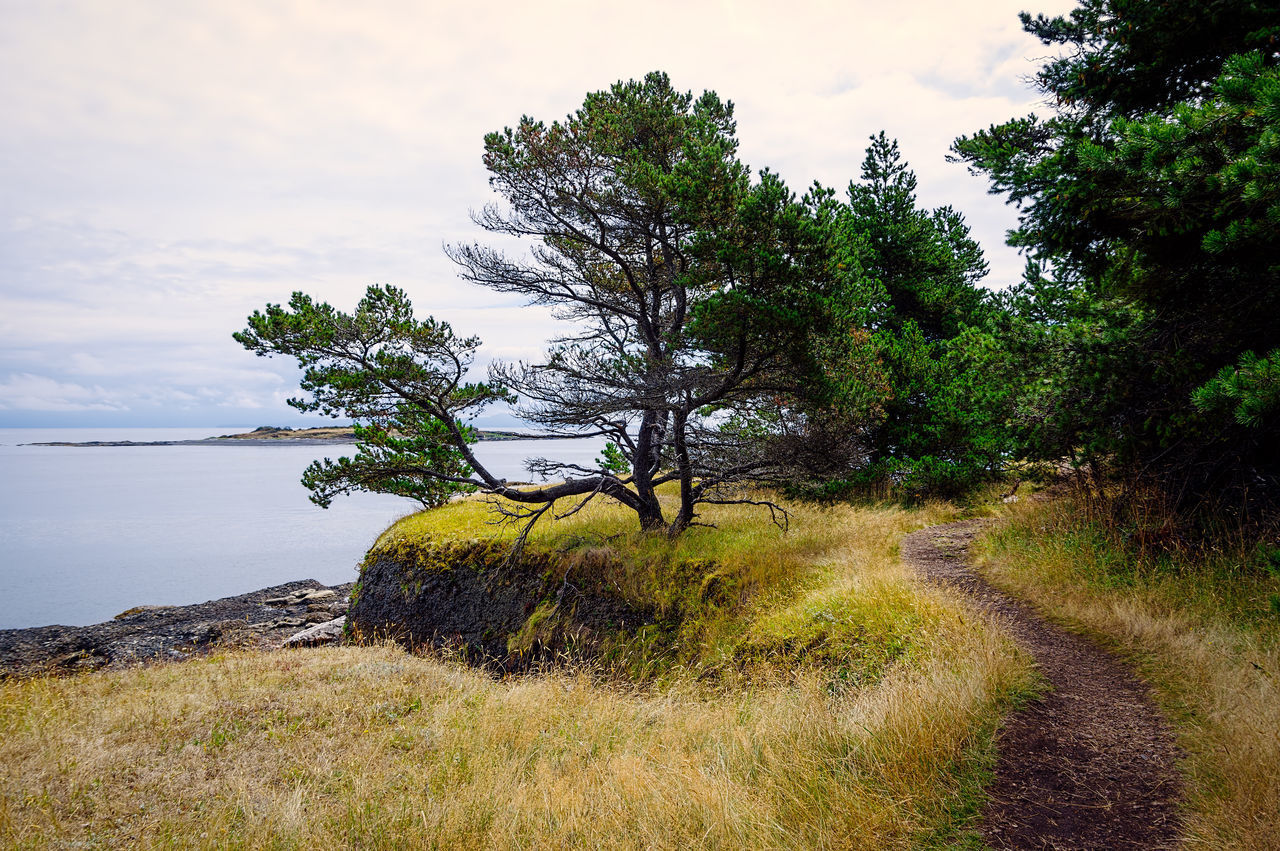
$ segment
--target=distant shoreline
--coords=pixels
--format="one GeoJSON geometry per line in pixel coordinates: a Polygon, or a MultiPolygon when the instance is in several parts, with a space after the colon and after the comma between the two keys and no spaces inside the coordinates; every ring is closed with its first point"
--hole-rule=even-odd
{"type": "MultiPolygon", "coordinates": [[[[150,441],[94,441],[78,442],[60,441],[20,444],[28,446],[73,447],[83,448],[98,447],[207,446],[298,446],[355,444],[357,440],[351,426],[298,429],[262,426],[249,432],[198,439],[150,441]]],[[[573,436],[528,434],[499,430],[478,430],[478,440],[482,442],[503,441],[572,439],[573,436]]]]}

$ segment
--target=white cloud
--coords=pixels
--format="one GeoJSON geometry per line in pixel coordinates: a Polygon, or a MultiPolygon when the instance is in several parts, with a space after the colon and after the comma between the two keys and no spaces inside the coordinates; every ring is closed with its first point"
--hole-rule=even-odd
{"type": "Polygon", "coordinates": [[[100,358],[85,352],[73,352],[68,359],[67,372],[72,374],[90,376],[110,375],[112,371],[107,362],[100,358]]]}
{"type": "MultiPolygon", "coordinates": [[[[996,286],[1016,280],[1022,261],[1000,244],[1014,214],[944,155],[953,137],[1031,110],[1036,96],[1019,83],[1046,49],[1021,32],[1016,16],[1024,0],[960,4],[938,0],[897,5],[880,2],[651,2],[638,17],[633,7],[575,0],[539,3],[383,2],[268,4],[252,1],[143,0],[124,4],[76,1],[6,5],[0,38],[0,256],[0,370],[43,380],[46,391],[5,397],[93,404],[175,406],[230,405],[278,411],[296,374],[289,365],[248,358],[228,337],[252,310],[300,289],[349,309],[370,282],[392,283],[409,291],[417,306],[487,341],[483,357],[535,357],[556,326],[546,313],[459,282],[440,244],[481,238],[466,215],[490,197],[480,159],[483,134],[529,114],[554,121],[579,105],[585,92],[661,67],[683,88],[716,90],[737,104],[742,157],[755,167],[770,166],[799,189],[815,178],[839,188],[857,175],[867,136],[883,128],[897,138],[920,179],[921,201],[961,208],[989,253],[996,286]],[[58,387],[94,392],[84,377],[107,395],[100,399],[51,392],[58,387]]],[[[1064,11],[1066,0],[1046,0],[1036,11],[1064,11]]]]}
{"type": "Polygon", "coordinates": [[[57,381],[41,375],[23,373],[10,375],[0,386],[0,409],[58,412],[79,411],[121,411],[128,410],[127,406],[113,398],[110,392],[99,386],[88,387],[78,384],[57,381]]]}

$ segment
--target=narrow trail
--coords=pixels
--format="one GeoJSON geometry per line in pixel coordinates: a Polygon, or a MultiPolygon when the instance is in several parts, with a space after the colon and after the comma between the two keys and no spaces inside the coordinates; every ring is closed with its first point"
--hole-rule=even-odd
{"type": "Polygon", "coordinates": [[[923,529],[904,538],[900,550],[905,562],[928,580],[960,591],[992,616],[1029,652],[1050,687],[1047,693],[1010,716],[999,734],[997,765],[979,830],[993,849],[1170,849],[1177,846],[1180,780],[1175,766],[1178,754],[1171,731],[1149,699],[1146,687],[1117,659],[1089,641],[1044,620],[1034,609],[994,588],[970,569],[967,562],[969,545],[984,521],[965,521],[923,529]]]}

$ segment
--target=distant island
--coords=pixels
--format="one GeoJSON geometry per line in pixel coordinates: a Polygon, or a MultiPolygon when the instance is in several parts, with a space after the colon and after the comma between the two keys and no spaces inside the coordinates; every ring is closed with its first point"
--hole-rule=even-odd
{"type": "MultiPolygon", "coordinates": [[[[350,444],[357,442],[352,425],[342,426],[294,429],[289,427],[261,426],[249,432],[216,436],[193,440],[153,441],[101,441],[71,442],[61,441],[26,444],[36,446],[93,447],[185,446],[237,445],[241,446],[350,444]]],[[[477,430],[479,441],[546,440],[567,438],[561,435],[531,434],[501,430],[482,430],[477,430]]]]}
{"type": "MultiPolygon", "coordinates": [[[[288,427],[260,426],[252,431],[244,433],[219,436],[208,440],[319,440],[341,442],[355,442],[355,435],[352,425],[344,426],[295,429],[288,427]]],[[[540,439],[564,439],[558,435],[532,434],[501,430],[482,430],[477,430],[480,441],[498,441],[540,439]]]]}

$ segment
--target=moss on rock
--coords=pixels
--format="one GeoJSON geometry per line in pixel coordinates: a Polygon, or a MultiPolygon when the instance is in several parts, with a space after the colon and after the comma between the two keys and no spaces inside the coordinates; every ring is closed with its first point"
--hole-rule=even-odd
{"type": "Polygon", "coordinates": [[[622,598],[609,578],[622,569],[615,554],[603,547],[565,553],[528,547],[511,563],[509,541],[493,539],[396,541],[373,548],[365,559],[348,618],[351,639],[361,642],[391,639],[413,650],[429,646],[458,650],[467,660],[515,671],[559,655],[587,656],[616,633],[627,632],[653,620],[652,610],[622,598]]]}

